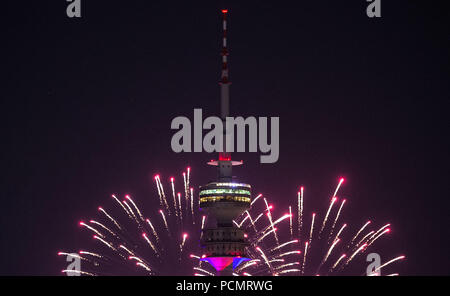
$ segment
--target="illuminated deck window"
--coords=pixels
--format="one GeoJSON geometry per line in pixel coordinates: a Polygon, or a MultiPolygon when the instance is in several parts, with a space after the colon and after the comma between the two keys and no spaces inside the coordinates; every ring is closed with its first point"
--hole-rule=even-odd
{"type": "Polygon", "coordinates": [[[200,191],[200,196],[204,195],[217,194],[237,194],[246,195],[250,196],[251,195],[250,191],[241,189],[208,189],[200,191]]]}

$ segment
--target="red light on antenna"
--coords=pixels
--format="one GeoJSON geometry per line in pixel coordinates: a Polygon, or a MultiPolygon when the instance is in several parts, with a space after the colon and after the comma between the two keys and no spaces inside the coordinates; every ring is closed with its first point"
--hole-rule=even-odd
{"type": "Polygon", "coordinates": [[[229,11],[227,9],[223,9],[222,12],[223,13],[225,14],[229,11]]]}

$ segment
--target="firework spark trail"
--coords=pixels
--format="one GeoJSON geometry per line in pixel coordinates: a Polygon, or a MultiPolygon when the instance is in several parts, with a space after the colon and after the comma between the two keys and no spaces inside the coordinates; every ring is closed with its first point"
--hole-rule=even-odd
{"type": "Polygon", "coordinates": [[[403,255],[398,257],[397,257],[393,259],[392,259],[376,268],[374,271],[375,272],[379,271],[380,270],[384,267],[385,267],[390,264],[396,261],[404,259],[406,257],[403,255]]]}
{"type": "Polygon", "coordinates": [[[346,258],[346,254],[342,254],[344,255],[341,255],[331,268],[330,271],[334,270],[341,261],[345,258],[346,258]]]}
{"type": "Polygon", "coordinates": [[[210,276],[214,276],[216,275],[204,269],[198,267],[194,267],[193,269],[198,271],[203,272],[208,275],[210,276]]]}
{"type": "Polygon", "coordinates": [[[83,271],[77,270],[68,270],[66,269],[61,271],[63,273],[74,273],[82,275],[96,276],[95,274],[83,271]]]}
{"type": "Polygon", "coordinates": [[[301,254],[301,251],[300,250],[296,250],[294,251],[289,251],[276,256],[275,258],[279,258],[294,254],[301,254]]]}
{"type": "Polygon", "coordinates": [[[276,270],[281,269],[292,266],[296,265],[300,265],[300,262],[291,262],[293,263],[289,263],[277,266],[278,267],[274,268],[276,270]]]}
{"type": "Polygon", "coordinates": [[[110,229],[101,223],[94,220],[90,220],[89,222],[93,224],[99,225],[101,227],[107,231],[112,235],[116,237],[118,237],[118,235],[110,229]]]}
{"type": "Polygon", "coordinates": [[[148,237],[146,233],[144,233],[146,232],[142,233],[142,236],[145,240],[150,246],[157,256],[159,256],[159,253],[156,247],[155,246],[148,237]]]}
{"type": "Polygon", "coordinates": [[[303,197],[304,187],[302,186],[301,185],[300,192],[298,192],[298,229],[298,236],[301,236],[302,221],[303,209],[303,197]]]}
{"type": "Polygon", "coordinates": [[[106,217],[114,223],[114,225],[121,230],[122,230],[122,229],[119,223],[108,214],[102,207],[98,207],[98,210],[102,212],[106,217]]]}
{"type": "Polygon", "coordinates": [[[369,239],[369,241],[371,240],[385,229],[391,225],[389,223],[383,226],[372,235],[369,239]]]}
{"type": "Polygon", "coordinates": [[[340,239],[335,239],[335,241],[333,243],[330,247],[323,259],[318,268],[317,267],[317,272],[315,273],[318,273],[323,264],[325,264],[331,253],[334,248],[340,241],[340,239]]]}
{"type": "Polygon", "coordinates": [[[299,269],[287,269],[289,270],[284,270],[277,273],[280,274],[281,274],[293,272],[298,272],[301,270],[299,269]]]}
{"type": "Polygon", "coordinates": [[[161,192],[158,181],[159,175],[156,175],[154,178],[156,183],[158,194],[160,205],[162,208],[163,206],[163,204],[161,192]]]}
{"type": "Polygon", "coordinates": [[[256,245],[270,234],[276,231],[277,229],[278,228],[274,228],[269,231],[265,232],[261,232],[261,236],[255,240],[252,244],[256,245]]]}
{"type": "Polygon", "coordinates": [[[136,255],[126,247],[125,246],[121,244],[120,246],[119,244],[119,248],[123,249],[128,253],[133,256],[136,255]]]}
{"type": "Polygon", "coordinates": [[[294,239],[294,240],[289,241],[279,245],[269,250],[271,252],[278,250],[284,247],[285,246],[290,245],[288,244],[298,243],[299,241],[298,239],[294,239]]]}
{"type": "Polygon", "coordinates": [[[319,232],[319,236],[321,234],[325,227],[326,223],[328,219],[328,217],[332,208],[334,204],[337,200],[338,199],[334,196],[331,201],[327,211],[320,230],[319,232]]]}
{"type": "Polygon", "coordinates": [[[352,244],[354,241],[359,235],[371,222],[370,220],[366,222],[360,229],[352,239],[351,242],[352,244]]]}
{"type": "Polygon", "coordinates": [[[338,232],[335,237],[333,241],[333,242],[336,241],[339,237],[339,236],[345,228],[346,228],[347,224],[343,224],[343,225],[338,232]]]}
{"type": "Polygon", "coordinates": [[[193,189],[191,186],[190,190],[191,204],[191,209],[192,223],[195,224],[194,207],[194,196],[193,189]]]}
{"type": "Polygon", "coordinates": [[[183,177],[184,185],[185,203],[184,201],[185,205],[184,212],[186,217],[187,216],[187,212],[189,212],[189,206],[190,204],[189,199],[189,195],[188,190],[189,190],[187,186],[186,174],[187,173],[183,172],[183,177]]]}
{"type": "Polygon", "coordinates": [[[305,242],[305,246],[303,260],[302,264],[301,273],[304,274],[305,267],[306,263],[307,256],[308,246],[309,245],[308,242],[305,242]]]}
{"type": "Polygon", "coordinates": [[[367,243],[364,244],[357,249],[348,259],[344,265],[344,266],[348,265],[357,254],[362,251],[367,247],[367,243]]]}
{"type": "Polygon", "coordinates": [[[137,262],[136,265],[139,266],[143,267],[145,269],[150,272],[152,271],[147,265],[141,262],[137,262]]]}
{"type": "Polygon", "coordinates": [[[94,235],[93,238],[100,241],[104,244],[111,249],[115,251],[117,251],[117,249],[110,243],[100,237],[96,235],[94,235]]]}
{"type": "Polygon", "coordinates": [[[174,207],[174,211],[176,216],[178,216],[177,205],[177,201],[175,191],[174,179],[172,176],[170,179],[172,191],[174,207]]]}
{"type": "Polygon", "coordinates": [[[182,210],[181,197],[181,193],[177,193],[178,198],[179,210],[180,223],[183,223],[183,215],[182,210]]]}
{"type": "Polygon", "coordinates": [[[161,210],[159,210],[160,215],[161,214],[164,224],[169,235],[170,237],[170,232],[169,228],[164,212],[161,210]]]}
{"type": "Polygon", "coordinates": [[[132,217],[128,210],[127,209],[117,197],[113,194],[112,197],[122,208],[126,213],[129,217],[131,220],[132,218],[132,217]]]}
{"type": "Polygon", "coordinates": [[[184,252],[183,251],[183,248],[185,244],[186,240],[188,236],[187,232],[186,234],[185,232],[183,235],[182,241],[180,245],[180,253],[184,252]]]}
{"type": "Polygon", "coordinates": [[[90,226],[82,221],[80,221],[79,224],[81,226],[83,226],[87,228],[97,234],[99,237],[104,238],[106,237],[96,229],[90,226]]]}
{"type": "Polygon", "coordinates": [[[262,194],[259,194],[255,197],[256,198],[251,201],[251,207],[261,196],[262,198],[262,194]]]}
{"type": "Polygon", "coordinates": [[[158,235],[153,225],[150,220],[150,219],[147,218],[146,221],[148,225],[149,225],[151,229],[153,234],[157,240],[158,241],[160,240],[158,235]]]}
{"type": "Polygon", "coordinates": [[[310,231],[309,240],[309,244],[311,244],[313,233],[314,227],[314,223],[316,214],[314,212],[312,215],[312,219],[310,231]]]}
{"type": "Polygon", "coordinates": [[[289,207],[289,212],[290,228],[290,235],[292,239],[293,236],[293,232],[292,217],[292,209],[290,205],[289,207]]]}
{"type": "Polygon", "coordinates": [[[128,199],[136,210],[136,211],[143,222],[145,220],[141,212],[137,206],[134,202],[129,195],[126,195],[125,198],[128,199]]]}
{"type": "Polygon", "coordinates": [[[202,219],[201,230],[203,230],[205,225],[206,216],[202,216],[202,219]]]}
{"type": "Polygon", "coordinates": [[[161,206],[164,206],[169,213],[170,211],[169,206],[167,201],[162,183],[159,175],[156,175],[155,177],[156,185],[157,183],[158,193],[160,198],[160,202],[161,206]]]}
{"type": "Polygon", "coordinates": [[[88,255],[99,258],[105,258],[99,254],[91,252],[85,251],[79,251],[79,254],[84,255],[88,255]]]}
{"type": "Polygon", "coordinates": [[[358,248],[368,237],[374,233],[374,231],[371,231],[365,235],[355,246],[354,249],[358,248]]]}
{"type": "Polygon", "coordinates": [[[260,247],[256,247],[256,249],[259,253],[260,252],[261,255],[264,260],[264,261],[267,265],[269,268],[269,270],[272,270],[272,267],[268,259],[264,253],[261,249],[260,247]]]}
{"type": "Polygon", "coordinates": [[[386,229],[371,240],[368,244],[368,246],[370,246],[379,238],[383,235],[390,232],[390,229],[388,228],[386,229]]]}
{"type": "Polygon", "coordinates": [[[132,217],[137,224],[140,225],[141,225],[139,220],[132,209],[128,203],[124,200],[123,202],[129,211],[131,213],[132,217]]]}
{"type": "MultiPolygon", "coordinates": [[[[272,208],[270,208],[266,199],[265,197],[264,199],[267,211],[267,216],[269,219],[269,221],[271,225],[272,229],[274,229],[274,224],[272,218],[271,212],[270,209],[272,208]]],[[[275,231],[273,232],[274,234],[275,239],[277,243],[278,245],[279,243],[278,237],[275,231]]]]}
{"type": "Polygon", "coordinates": [[[340,214],[344,205],[346,201],[346,199],[342,199],[344,200],[342,201],[337,213],[334,221],[331,228],[329,237],[330,239],[333,234],[335,227],[336,224],[340,216],[340,214]]]}

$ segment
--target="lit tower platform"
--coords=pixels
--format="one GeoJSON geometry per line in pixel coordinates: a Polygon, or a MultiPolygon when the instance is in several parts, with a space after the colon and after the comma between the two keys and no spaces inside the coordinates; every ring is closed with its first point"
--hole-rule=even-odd
{"type": "MultiPolygon", "coordinates": [[[[232,175],[232,166],[242,165],[242,161],[232,161],[230,153],[220,151],[218,160],[212,160],[208,164],[217,167],[218,171],[217,181],[209,183],[200,187],[199,193],[200,209],[206,213],[208,217],[208,226],[203,230],[201,242],[201,246],[203,250],[203,257],[201,260],[208,261],[216,270],[219,275],[232,275],[233,270],[242,262],[248,260],[245,250],[248,245],[244,231],[238,228],[233,224],[233,220],[250,208],[251,202],[251,186],[248,184],[237,182],[232,175]]],[[[222,69],[220,85],[221,87],[221,119],[225,122],[226,117],[229,116],[229,86],[227,58],[228,57],[227,40],[227,10],[222,10],[223,18],[223,46],[221,54],[222,58],[222,69]]],[[[224,130],[223,151],[226,151],[225,131],[224,130]]]]}

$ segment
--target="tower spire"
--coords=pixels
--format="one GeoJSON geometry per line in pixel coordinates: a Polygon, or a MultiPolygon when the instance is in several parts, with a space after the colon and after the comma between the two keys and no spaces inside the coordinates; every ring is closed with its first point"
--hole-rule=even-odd
{"type": "Polygon", "coordinates": [[[230,103],[229,98],[229,86],[230,84],[228,74],[228,59],[227,36],[227,16],[228,10],[224,9],[222,10],[223,18],[223,30],[222,49],[221,53],[222,59],[222,64],[221,79],[220,83],[221,87],[221,117],[224,121],[228,115],[229,116],[230,103]]]}

